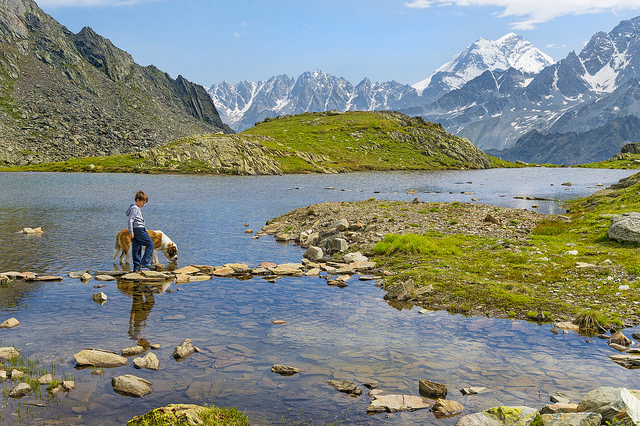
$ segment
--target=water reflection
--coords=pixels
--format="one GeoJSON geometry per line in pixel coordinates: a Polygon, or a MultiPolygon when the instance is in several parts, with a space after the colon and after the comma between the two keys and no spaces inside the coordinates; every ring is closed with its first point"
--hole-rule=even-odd
{"type": "Polygon", "coordinates": [[[152,285],[119,279],[117,281],[117,288],[123,293],[131,297],[132,301],[129,319],[129,325],[128,334],[132,340],[136,341],[145,340],[144,331],[148,317],[155,304],[155,295],[164,293],[166,289],[170,286],[171,282],[160,283],[152,285]]]}

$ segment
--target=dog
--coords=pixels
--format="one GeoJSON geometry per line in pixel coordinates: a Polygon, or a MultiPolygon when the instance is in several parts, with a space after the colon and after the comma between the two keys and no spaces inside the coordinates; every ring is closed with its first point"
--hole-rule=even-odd
{"type": "MultiPolygon", "coordinates": [[[[173,263],[177,262],[178,256],[178,247],[168,236],[161,231],[157,230],[156,231],[148,230],[147,231],[154,244],[154,248],[151,263],[155,264],[159,263],[158,258],[158,250],[162,251],[168,260],[173,263]]],[[[122,266],[123,263],[129,264],[129,254],[131,247],[131,240],[128,229],[124,229],[117,234],[113,258],[114,261],[120,252],[119,262],[122,266]]]]}

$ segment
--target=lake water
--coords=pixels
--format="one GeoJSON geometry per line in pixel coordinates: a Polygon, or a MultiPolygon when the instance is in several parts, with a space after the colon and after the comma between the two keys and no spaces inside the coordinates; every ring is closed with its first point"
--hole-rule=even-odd
{"type": "Polygon", "coordinates": [[[181,249],[178,266],[238,262],[254,266],[265,260],[278,263],[299,262],[303,248],[275,242],[271,236],[253,240],[246,232],[245,221],[256,232],[268,220],[301,206],[326,201],[377,199],[478,202],[536,210],[547,213],[563,212],[556,202],[514,199],[520,195],[559,200],[587,195],[630,175],[632,171],[553,168],[470,171],[370,173],[249,177],[107,174],[0,173],[0,271],[24,271],[65,276],[61,283],[19,284],[0,289],[0,320],[15,316],[22,324],[12,330],[0,330],[0,345],[15,347],[45,367],[54,364],[57,375],[73,376],[78,388],[45,401],[46,407],[27,406],[34,398],[4,399],[0,423],[123,424],[133,416],[169,403],[211,404],[242,409],[258,424],[326,423],[455,424],[458,418],[437,420],[429,411],[367,415],[368,395],[352,398],[327,385],[327,380],[377,381],[384,392],[417,395],[420,378],[447,384],[450,398],[463,403],[467,414],[501,404],[544,407],[551,392],[563,391],[576,403],[585,392],[600,386],[640,388],[640,370],[626,370],[607,359],[613,352],[603,340],[586,338],[575,333],[553,335],[549,325],[436,313],[419,314],[417,309],[396,310],[382,299],[384,292],[370,283],[352,279],[346,288],[329,287],[323,278],[283,278],[273,284],[259,278],[243,280],[221,278],[167,287],[172,292],[154,293],[152,287],[108,283],[98,291],[95,280],[85,283],[65,277],[70,270],[111,270],[115,234],[126,226],[125,212],[137,190],[142,189],[151,197],[143,212],[149,229],[163,229],[181,249]],[[90,347],[117,351],[133,345],[140,336],[159,344],[160,371],[136,370],[131,366],[107,369],[103,376],[92,375],[90,369],[74,370],[73,354],[90,347]],[[114,394],[111,377],[129,373],[152,381],[153,393],[139,399],[114,394]],[[172,359],[172,350],[188,337],[203,351],[179,363],[172,359]],[[269,371],[275,363],[297,366],[304,372],[285,378],[269,371]],[[462,397],[459,388],[485,385],[487,393],[462,397]],[[42,235],[18,235],[20,228],[42,226],[42,235]],[[96,291],[107,293],[108,300],[102,307],[90,299],[96,291]],[[274,320],[289,321],[284,325],[273,325],[274,320]]]}

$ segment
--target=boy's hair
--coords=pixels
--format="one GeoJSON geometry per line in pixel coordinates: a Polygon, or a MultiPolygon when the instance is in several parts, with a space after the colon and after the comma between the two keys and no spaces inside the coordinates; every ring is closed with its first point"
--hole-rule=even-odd
{"type": "Polygon", "coordinates": [[[137,192],[135,196],[134,201],[143,200],[141,201],[147,202],[148,200],[148,196],[141,190],[137,192]]]}

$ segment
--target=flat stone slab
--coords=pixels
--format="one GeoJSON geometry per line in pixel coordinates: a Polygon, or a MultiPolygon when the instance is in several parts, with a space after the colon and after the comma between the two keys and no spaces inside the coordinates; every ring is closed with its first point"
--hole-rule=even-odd
{"type": "Polygon", "coordinates": [[[187,266],[180,268],[173,271],[175,274],[187,274],[187,275],[191,274],[198,273],[201,271],[199,268],[192,266],[187,266]]]}
{"type": "Polygon", "coordinates": [[[433,404],[430,399],[409,395],[404,395],[392,394],[390,395],[376,395],[367,408],[367,412],[371,413],[384,412],[390,412],[413,411],[430,408],[433,404]]]}
{"type": "Polygon", "coordinates": [[[117,367],[127,365],[129,364],[129,360],[125,357],[121,356],[114,352],[100,349],[85,349],[73,355],[78,367],[117,367]]]}
{"type": "Polygon", "coordinates": [[[113,281],[117,279],[114,276],[101,274],[99,275],[95,275],[94,279],[97,281],[113,281]]]}

